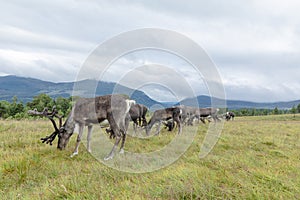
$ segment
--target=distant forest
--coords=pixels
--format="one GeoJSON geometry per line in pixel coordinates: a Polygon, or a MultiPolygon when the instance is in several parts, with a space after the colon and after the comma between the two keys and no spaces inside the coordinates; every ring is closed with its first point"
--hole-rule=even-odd
{"type": "MultiPolygon", "coordinates": [[[[52,109],[53,106],[55,106],[61,116],[67,116],[71,109],[73,104],[73,100],[77,97],[70,97],[66,98],[62,97],[52,98],[46,94],[38,94],[40,95],[34,96],[33,100],[25,104],[19,100],[15,95],[11,102],[5,101],[4,100],[0,101],[0,118],[5,119],[12,119],[35,118],[27,114],[29,110],[37,109],[39,111],[43,111],[43,109],[47,107],[47,108],[52,109]]],[[[300,104],[295,105],[290,109],[281,110],[276,107],[273,109],[265,109],[245,108],[234,110],[229,110],[234,112],[236,116],[249,116],[268,115],[275,114],[273,115],[286,114],[293,114],[300,113],[300,104]]],[[[228,111],[228,109],[221,109],[222,112],[220,113],[228,111]]]]}
{"type": "Polygon", "coordinates": [[[49,96],[46,94],[41,94],[39,95],[34,97],[32,101],[25,104],[22,103],[24,102],[19,101],[17,97],[13,97],[12,101],[11,102],[5,101],[0,101],[0,117],[4,119],[14,119],[31,118],[33,117],[28,115],[28,110],[31,110],[36,109],[39,111],[43,111],[43,109],[47,107],[47,108],[51,109],[54,105],[58,111],[60,115],[67,116],[70,111],[72,107],[72,97],[66,98],[62,97],[58,97],[54,99],[49,96]]]}

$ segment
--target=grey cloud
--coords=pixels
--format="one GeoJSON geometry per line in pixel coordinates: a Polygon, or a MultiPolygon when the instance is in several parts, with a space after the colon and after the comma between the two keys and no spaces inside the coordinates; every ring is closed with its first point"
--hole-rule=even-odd
{"type": "MultiPolygon", "coordinates": [[[[136,0],[110,1],[38,1],[34,0],[24,1],[12,1],[1,2],[0,23],[0,74],[13,74],[38,78],[54,81],[70,81],[76,79],[77,74],[88,55],[97,45],[121,32],[144,27],[154,27],[175,30],[189,37],[205,48],[218,67],[225,84],[228,98],[263,101],[269,96],[273,100],[284,100],[300,98],[299,68],[300,38],[299,40],[300,15],[299,11],[300,5],[297,1],[288,0],[284,2],[267,0],[257,0],[245,2],[232,0],[226,1],[199,1],[193,0],[188,2],[168,0],[162,1],[140,1],[136,0]]],[[[128,63],[116,63],[116,66],[130,65],[135,66],[145,64],[158,63],[163,65],[182,66],[187,65],[180,60],[169,57],[163,53],[151,57],[136,53],[134,57],[127,56],[123,61],[128,63]],[[155,56],[160,59],[153,59],[155,56]]],[[[196,76],[187,67],[182,67],[181,73],[188,82],[200,86],[195,89],[200,95],[206,92],[204,80],[196,76]]],[[[107,72],[108,80],[117,80],[122,73],[127,73],[128,68],[121,68],[115,72],[112,65],[112,70],[107,72]]]]}
{"type": "Polygon", "coordinates": [[[170,94],[172,101],[174,98],[180,100],[186,97],[196,96],[193,89],[193,85],[190,85],[186,79],[179,73],[170,67],[156,64],[150,64],[148,65],[144,65],[130,71],[121,78],[118,82],[122,85],[126,85],[132,88],[137,89],[145,89],[147,94],[148,93],[155,98],[164,101],[169,101],[166,94],[170,94]]]}

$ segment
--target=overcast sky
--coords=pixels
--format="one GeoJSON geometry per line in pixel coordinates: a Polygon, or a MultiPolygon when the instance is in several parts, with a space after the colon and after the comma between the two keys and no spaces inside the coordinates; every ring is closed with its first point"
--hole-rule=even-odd
{"type": "MultiPolygon", "coordinates": [[[[187,36],[202,47],[215,64],[219,71],[225,88],[227,98],[262,102],[295,100],[300,98],[300,1],[294,0],[261,0],[243,1],[231,0],[223,1],[219,0],[205,1],[194,0],[186,1],[172,0],[154,1],[128,0],[116,1],[112,0],[102,1],[57,0],[45,1],[31,0],[23,1],[10,0],[0,2],[0,76],[11,75],[30,77],[57,82],[73,81],[77,79],[78,72],[89,55],[99,44],[121,33],[135,29],[144,28],[156,28],[172,30],[187,36]]],[[[198,85],[195,91],[200,94],[206,94],[205,81],[189,73],[189,67],[181,60],[164,53],[144,51],[125,56],[116,61],[115,65],[138,66],[156,63],[162,65],[173,65],[181,68],[181,74],[189,84],[198,85]]],[[[158,100],[168,100],[159,96],[167,93],[159,93],[161,87],[154,88],[148,87],[143,87],[147,93],[158,100]],[[156,98],[154,94],[159,94],[156,98]]],[[[116,82],[122,70],[107,71],[106,78],[116,82]]],[[[185,97],[184,93],[178,92],[179,99],[185,97]]],[[[165,73],[162,69],[161,74],[165,73]]]]}

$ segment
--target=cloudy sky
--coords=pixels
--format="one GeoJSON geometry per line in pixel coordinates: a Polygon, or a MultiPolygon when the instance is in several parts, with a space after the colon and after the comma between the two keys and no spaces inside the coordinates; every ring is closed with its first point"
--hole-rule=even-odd
{"type": "MultiPolygon", "coordinates": [[[[0,2],[0,76],[11,75],[30,77],[57,82],[74,81],[89,55],[101,44],[107,40],[121,33],[142,28],[155,28],[172,30],[184,35],[197,43],[202,47],[218,69],[224,85],[227,98],[262,102],[267,101],[284,101],[300,99],[300,1],[294,0],[281,1],[277,0],[265,0],[239,1],[235,0],[221,1],[203,1],[193,0],[189,1],[169,0],[137,1],[133,0],[107,1],[52,0],[48,1],[29,0],[25,1],[10,0],[0,2]]],[[[117,69],[121,66],[125,66],[129,69],[140,68],[133,70],[138,74],[141,66],[147,69],[146,65],[167,66],[163,68],[181,69],[176,71],[182,78],[177,79],[175,74],[174,80],[184,79],[188,84],[197,85],[195,89],[196,93],[203,94],[207,93],[205,81],[193,73],[187,63],[174,55],[162,52],[144,50],[121,57],[112,64],[103,79],[113,81],[119,81],[121,77],[131,77],[136,73],[126,76],[126,71],[117,69]]],[[[137,88],[143,89],[150,95],[160,100],[168,100],[163,95],[167,96],[168,92],[162,92],[162,85],[156,88],[138,83],[137,88]]],[[[179,98],[186,97],[186,94],[176,91],[179,98]]],[[[158,75],[167,75],[163,69],[158,75]]]]}

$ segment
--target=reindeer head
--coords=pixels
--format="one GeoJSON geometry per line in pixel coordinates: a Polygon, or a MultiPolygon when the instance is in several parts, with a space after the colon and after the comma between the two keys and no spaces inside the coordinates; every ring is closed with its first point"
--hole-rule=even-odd
{"type": "Polygon", "coordinates": [[[61,150],[65,149],[66,145],[68,144],[69,140],[72,135],[74,131],[75,125],[70,119],[70,116],[66,121],[64,125],[61,127],[60,128],[58,134],[58,143],[57,148],[61,150]]]}
{"type": "Polygon", "coordinates": [[[66,146],[69,140],[69,139],[73,133],[67,133],[66,129],[63,127],[62,126],[59,130],[58,137],[58,142],[57,147],[60,151],[61,150],[65,149],[66,146]]]}

